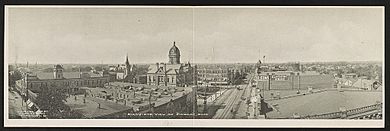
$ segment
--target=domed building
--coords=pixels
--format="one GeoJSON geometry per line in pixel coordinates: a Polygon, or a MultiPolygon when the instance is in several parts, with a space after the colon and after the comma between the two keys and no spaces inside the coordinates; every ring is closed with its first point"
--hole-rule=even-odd
{"type": "Polygon", "coordinates": [[[174,41],[174,44],[169,51],[169,56],[168,54],[169,58],[169,63],[172,64],[180,64],[180,51],[176,46],[174,41]]]}
{"type": "Polygon", "coordinates": [[[151,65],[147,74],[147,84],[150,85],[171,86],[179,86],[184,87],[190,85],[194,85],[192,84],[197,83],[193,81],[196,80],[194,73],[196,69],[196,66],[194,67],[193,68],[189,62],[185,63],[180,63],[180,51],[175,42],[174,42],[168,53],[169,61],[168,63],[156,63],[155,65],[151,65]]]}

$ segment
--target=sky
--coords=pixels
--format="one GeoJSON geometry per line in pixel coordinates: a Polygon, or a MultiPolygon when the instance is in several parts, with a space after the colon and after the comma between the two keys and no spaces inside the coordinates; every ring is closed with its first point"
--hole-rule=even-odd
{"type": "Polygon", "coordinates": [[[7,9],[6,25],[8,62],[24,63],[28,61],[34,63],[123,63],[127,53],[131,63],[145,63],[168,62],[168,52],[174,41],[181,52],[181,62],[210,63],[256,63],[260,57],[266,56],[266,62],[286,62],[299,61],[303,62],[338,61],[381,61],[383,57],[384,31],[383,8],[250,8],[195,8],[139,8],[55,8],[12,8],[7,9]]]}

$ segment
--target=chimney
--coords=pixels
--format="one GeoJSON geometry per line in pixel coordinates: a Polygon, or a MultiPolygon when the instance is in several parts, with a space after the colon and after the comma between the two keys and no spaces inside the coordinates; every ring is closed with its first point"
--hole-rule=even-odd
{"type": "Polygon", "coordinates": [[[156,66],[158,70],[159,68],[159,63],[156,63],[156,66]]]}

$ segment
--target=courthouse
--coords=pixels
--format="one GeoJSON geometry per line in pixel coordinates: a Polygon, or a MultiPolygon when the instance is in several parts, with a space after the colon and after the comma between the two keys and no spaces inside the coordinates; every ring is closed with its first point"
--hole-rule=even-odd
{"type": "Polygon", "coordinates": [[[169,51],[168,58],[169,56],[169,62],[167,63],[156,63],[155,65],[151,65],[147,74],[147,84],[150,85],[171,86],[179,86],[184,87],[190,85],[194,85],[192,84],[197,83],[193,81],[196,80],[196,76],[194,73],[196,69],[196,66],[191,66],[190,62],[184,63],[180,63],[180,52],[179,48],[175,45],[174,41],[173,45],[169,51]]]}

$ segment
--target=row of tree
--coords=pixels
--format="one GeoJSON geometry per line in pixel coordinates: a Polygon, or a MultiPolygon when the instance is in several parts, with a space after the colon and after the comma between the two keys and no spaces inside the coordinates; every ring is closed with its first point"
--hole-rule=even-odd
{"type": "Polygon", "coordinates": [[[49,87],[45,89],[38,93],[37,97],[34,102],[37,104],[40,109],[40,110],[45,111],[46,117],[50,119],[73,119],[82,118],[83,115],[79,112],[71,109],[68,105],[65,104],[66,100],[69,96],[69,92],[68,92],[67,88],[61,87],[53,84],[49,87]]]}
{"type": "Polygon", "coordinates": [[[16,81],[22,79],[22,74],[21,72],[11,65],[9,65],[9,73],[8,71],[9,75],[8,73],[9,86],[13,87],[16,83],[16,81]]]}
{"type": "Polygon", "coordinates": [[[234,73],[230,73],[229,76],[229,83],[233,85],[237,85],[244,84],[244,79],[246,79],[247,73],[244,73],[236,72],[234,73]]]}

